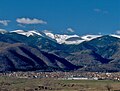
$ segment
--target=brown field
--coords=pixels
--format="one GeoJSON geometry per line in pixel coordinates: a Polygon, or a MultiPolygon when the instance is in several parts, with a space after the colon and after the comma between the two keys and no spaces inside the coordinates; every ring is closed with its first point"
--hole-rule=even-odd
{"type": "Polygon", "coordinates": [[[100,80],[62,80],[46,79],[35,79],[19,78],[14,78],[4,77],[0,77],[0,91],[120,91],[120,82],[116,81],[100,80]]]}

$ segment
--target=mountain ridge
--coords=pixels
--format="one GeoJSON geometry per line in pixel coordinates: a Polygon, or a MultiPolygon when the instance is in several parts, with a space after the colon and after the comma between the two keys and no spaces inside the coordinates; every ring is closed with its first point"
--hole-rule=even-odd
{"type": "MultiPolygon", "coordinates": [[[[32,32],[30,31],[26,34],[19,34],[15,32],[10,32],[0,33],[0,51],[6,49],[5,45],[11,45],[24,44],[29,48],[34,49],[35,47],[35,53],[38,53],[38,54],[35,55],[37,56],[41,55],[39,53],[38,51],[42,51],[42,54],[48,55],[47,57],[43,55],[43,57],[46,59],[43,61],[54,64],[53,67],[59,67],[59,68],[53,69],[54,68],[49,68],[53,70],[51,71],[58,71],[59,69],[61,67],[65,68],[67,64],[67,69],[60,69],[63,71],[68,69],[75,70],[70,68],[73,67],[68,65],[74,65],[73,68],[75,68],[77,71],[76,67],[78,66],[80,71],[100,71],[109,72],[120,71],[120,66],[119,68],[120,61],[119,63],[120,58],[119,53],[120,55],[120,40],[119,35],[102,35],[97,37],[94,35],[95,37],[92,38],[88,36],[84,36],[85,39],[86,37],[90,38],[90,40],[84,41],[78,44],[64,44],[66,43],[59,44],[57,41],[57,40],[51,38],[44,33],[40,32],[32,31],[32,32]],[[56,58],[57,57],[58,57],[57,60],[60,60],[58,61],[50,61],[48,60],[53,60],[52,57],[56,58]],[[62,60],[66,61],[64,65],[63,66],[63,61],[61,61],[62,60]]],[[[31,64],[32,61],[30,56],[34,57],[33,53],[34,54],[33,52],[28,52],[28,50],[27,48],[15,47],[14,51],[7,51],[8,54],[12,57],[16,59],[22,60],[24,64],[25,59],[19,59],[21,57],[25,57],[26,60],[28,60],[29,60],[31,64]],[[22,50],[18,52],[22,53],[20,54],[15,52],[19,50],[22,50]],[[27,56],[26,54],[24,53],[27,53],[27,56]],[[18,58],[15,57],[19,57],[19,58],[18,58]]],[[[64,35],[68,37],[69,36],[69,38],[64,41],[74,41],[74,39],[77,40],[81,40],[81,37],[77,36],[78,35],[72,36],[66,35],[64,35]]],[[[11,61],[9,59],[1,56],[1,61],[3,57],[4,60],[8,60],[11,61]]],[[[7,52],[5,51],[2,52],[0,55],[2,55],[7,52]]],[[[25,31],[18,31],[21,33],[21,32],[23,33],[25,31]]],[[[47,70],[43,68],[44,70],[49,71],[47,70]]]]}
{"type": "MultiPolygon", "coordinates": [[[[103,35],[99,34],[100,35],[96,34],[88,34],[80,36],[75,34],[67,34],[69,35],[65,34],[54,34],[48,31],[47,32],[45,31],[41,32],[43,31],[32,30],[28,31],[20,30],[6,31],[2,29],[0,31],[1,34],[10,33],[15,33],[29,37],[32,36],[36,35],[44,37],[46,37],[53,40],[54,41],[55,41],[59,44],[69,44],[67,45],[71,44],[69,45],[74,44],[76,44],[77,45],[81,43],[86,41],[90,41],[97,38],[104,36],[105,36],[107,35],[103,35]]],[[[115,38],[120,38],[120,35],[116,34],[108,34],[108,36],[117,37],[115,38]]]]}

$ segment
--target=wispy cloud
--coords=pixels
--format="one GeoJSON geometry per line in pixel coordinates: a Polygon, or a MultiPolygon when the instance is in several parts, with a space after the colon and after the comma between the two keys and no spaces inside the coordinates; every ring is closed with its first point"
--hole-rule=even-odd
{"type": "Polygon", "coordinates": [[[67,28],[67,32],[69,32],[73,33],[75,31],[71,28],[67,28]]]}
{"type": "Polygon", "coordinates": [[[27,27],[25,25],[21,24],[17,24],[17,26],[24,28],[27,27]]]}
{"type": "Polygon", "coordinates": [[[101,12],[101,9],[95,8],[94,11],[97,12],[101,12]]]}
{"type": "Polygon", "coordinates": [[[120,30],[118,30],[117,29],[116,34],[120,34],[120,30]]]}
{"type": "Polygon", "coordinates": [[[100,13],[107,14],[108,12],[109,11],[105,10],[99,8],[96,8],[92,10],[98,13],[100,13]]]}
{"type": "Polygon", "coordinates": [[[19,23],[24,24],[47,24],[47,22],[39,19],[33,18],[35,19],[25,18],[18,18],[15,20],[19,23]]]}
{"type": "Polygon", "coordinates": [[[7,26],[10,21],[11,20],[0,20],[0,24],[4,24],[2,25],[7,26]]]}

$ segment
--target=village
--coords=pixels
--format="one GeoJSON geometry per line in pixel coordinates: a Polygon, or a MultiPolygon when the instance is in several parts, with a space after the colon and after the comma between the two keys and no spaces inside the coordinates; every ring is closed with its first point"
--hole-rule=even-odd
{"type": "Polygon", "coordinates": [[[6,73],[0,73],[1,78],[2,77],[7,76],[7,77],[22,78],[27,78],[31,79],[40,78],[38,79],[46,78],[50,78],[64,80],[109,80],[120,81],[120,72],[110,73],[95,72],[8,72],[6,73]]]}

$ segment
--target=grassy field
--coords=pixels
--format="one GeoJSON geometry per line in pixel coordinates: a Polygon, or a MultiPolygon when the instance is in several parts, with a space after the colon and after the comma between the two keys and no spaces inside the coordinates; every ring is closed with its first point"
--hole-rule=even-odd
{"type": "Polygon", "coordinates": [[[33,79],[17,78],[1,77],[0,78],[0,91],[120,91],[120,82],[116,81],[99,80],[98,81],[96,80],[61,80],[45,79],[33,79]]]}

